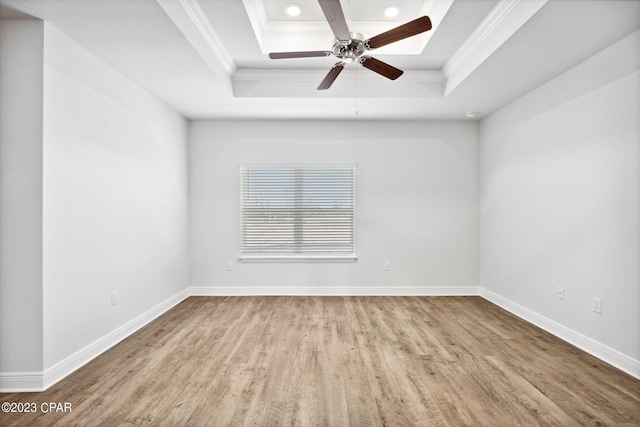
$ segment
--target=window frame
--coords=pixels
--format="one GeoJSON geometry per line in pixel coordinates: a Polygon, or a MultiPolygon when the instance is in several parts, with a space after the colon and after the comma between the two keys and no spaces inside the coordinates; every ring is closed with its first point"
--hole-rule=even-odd
{"type": "Polygon", "coordinates": [[[242,262],[353,262],[357,261],[356,248],[356,164],[293,164],[282,165],[266,164],[264,165],[241,165],[239,169],[240,181],[240,253],[237,259],[242,262]],[[267,252],[246,252],[244,236],[245,228],[245,211],[244,204],[245,198],[244,171],[253,169],[272,170],[311,171],[325,169],[349,170],[351,174],[350,190],[351,194],[351,230],[351,247],[349,251],[323,252],[304,251],[298,252],[288,252],[284,251],[276,253],[267,252]]]}

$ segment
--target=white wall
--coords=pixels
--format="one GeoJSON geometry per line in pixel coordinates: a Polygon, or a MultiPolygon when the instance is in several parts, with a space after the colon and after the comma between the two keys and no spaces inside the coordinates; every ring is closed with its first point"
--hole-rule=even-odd
{"type": "Polygon", "coordinates": [[[50,368],[188,287],[187,145],[188,129],[186,120],[51,26],[45,25],[44,117],[44,367],[50,368]],[[111,306],[111,293],[119,290],[119,304],[111,306]]]}
{"type": "Polygon", "coordinates": [[[0,372],[37,372],[42,370],[43,321],[42,314],[42,235],[42,134],[43,130],[42,107],[43,61],[43,22],[31,20],[0,20],[0,365],[0,372]]]}
{"type": "Polygon", "coordinates": [[[588,347],[592,341],[599,356],[615,358],[640,375],[640,137],[640,31],[630,36],[483,120],[480,127],[481,241],[481,285],[500,300],[536,318],[561,334],[569,332],[575,340],[588,347]],[[592,312],[592,297],[602,298],[602,315],[592,312]],[[556,298],[556,289],[561,286],[566,290],[564,299],[556,298]]]}
{"type": "Polygon", "coordinates": [[[373,292],[390,293],[434,292],[433,287],[444,286],[443,293],[465,292],[456,287],[475,286],[478,280],[477,150],[477,126],[470,122],[420,122],[222,121],[198,121],[191,124],[190,157],[191,285],[204,293],[362,293],[373,292]],[[239,166],[243,164],[324,164],[329,163],[356,164],[356,248],[358,260],[354,263],[237,263],[240,248],[239,166]],[[384,261],[392,262],[391,272],[383,271],[384,261]],[[233,261],[233,271],[225,271],[225,261],[233,261]]]}

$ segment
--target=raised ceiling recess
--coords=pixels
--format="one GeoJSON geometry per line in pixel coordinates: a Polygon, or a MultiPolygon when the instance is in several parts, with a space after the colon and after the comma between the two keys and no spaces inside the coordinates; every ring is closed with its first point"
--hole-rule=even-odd
{"type": "MultiPolygon", "coordinates": [[[[325,50],[334,37],[321,8],[317,1],[309,1],[299,2],[301,14],[293,18],[286,14],[286,5],[292,3],[281,0],[242,0],[262,53],[266,54],[279,51],[325,50]]],[[[424,33],[378,49],[380,54],[412,55],[420,55],[452,4],[454,0],[403,0],[398,8],[398,14],[393,17],[387,17],[384,12],[392,2],[376,0],[347,0],[343,6],[344,13],[348,27],[367,38],[382,33],[416,18],[420,16],[430,16],[434,31],[424,33]]]]}

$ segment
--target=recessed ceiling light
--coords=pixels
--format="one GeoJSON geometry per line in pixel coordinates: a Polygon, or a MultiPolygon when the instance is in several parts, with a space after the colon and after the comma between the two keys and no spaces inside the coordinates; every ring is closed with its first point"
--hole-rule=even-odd
{"type": "Polygon", "coordinates": [[[478,116],[479,114],[479,112],[475,111],[468,111],[470,112],[466,112],[466,117],[469,118],[474,118],[478,116]]]}
{"type": "Polygon", "coordinates": [[[398,15],[399,11],[398,7],[394,6],[388,6],[384,11],[385,16],[391,18],[395,17],[398,15]]]}
{"type": "Polygon", "coordinates": [[[291,4],[286,8],[286,12],[289,16],[294,17],[299,16],[301,12],[301,10],[299,6],[295,4],[291,4]]]}

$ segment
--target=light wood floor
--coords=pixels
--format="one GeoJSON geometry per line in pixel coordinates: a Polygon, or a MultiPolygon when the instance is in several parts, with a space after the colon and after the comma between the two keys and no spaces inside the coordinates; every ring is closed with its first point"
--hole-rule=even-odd
{"type": "Polygon", "coordinates": [[[128,425],[225,426],[511,426],[640,425],[640,381],[584,353],[478,297],[192,297],[45,392],[39,393],[0,394],[0,402],[71,402],[72,413],[0,414],[0,425],[47,426],[51,425],[108,426],[128,425]]]}

